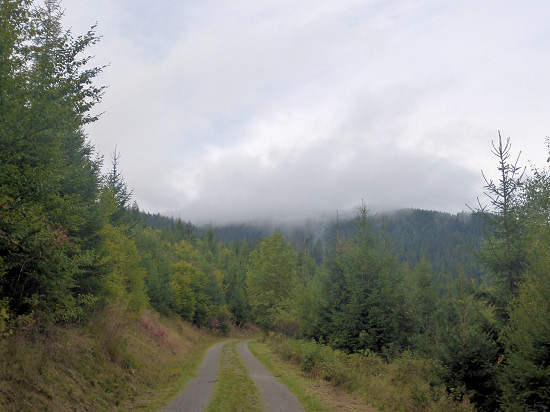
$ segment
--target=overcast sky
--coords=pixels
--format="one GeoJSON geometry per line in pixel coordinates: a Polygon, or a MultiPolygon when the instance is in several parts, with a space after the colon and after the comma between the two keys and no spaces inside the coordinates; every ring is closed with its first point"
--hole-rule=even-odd
{"type": "Polygon", "coordinates": [[[96,65],[110,64],[98,82],[109,86],[98,111],[106,111],[97,123],[87,129],[91,141],[107,161],[116,144],[121,155],[121,168],[141,210],[164,213],[174,211],[183,219],[198,223],[273,217],[307,217],[322,211],[333,213],[358,206],[363,199],[370,209],[411,207],[454,212],[465,210],[467,204],[474,205],[482,190],[481,169],[491,174],[497,165],[489,150],[499,131],[512,139],[513,153],[522,152],[522,163],[546,166],[546,137],[550,132],[550,4],[547,0],[505,1],[388,0],[372,1],[342,0],[193,0],[64,0],[65,25],[80,35],[97,21],[102,41],[92,49],[96,65]]]}

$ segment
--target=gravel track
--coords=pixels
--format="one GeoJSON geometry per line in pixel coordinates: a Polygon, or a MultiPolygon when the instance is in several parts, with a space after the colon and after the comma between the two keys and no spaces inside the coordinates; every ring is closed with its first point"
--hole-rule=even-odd
{"type": "Polygon", "coordinates": [[[170,404],[163,409],[163,412],[202,412],[208,405],[214,391],[214,386],[218,376],[219,368],[218,367],[221,349],[229,341],[224,341],[214,345],[207,350],[202,363],[196,375],[196,377],[190,380],[184,390],[172,400],[170,404]]]}
{"type": "MultiPolygon", "coordinates": [[[[230,341],[224,341],[216,344],[208,349],[195,378],[191,379],[183,391],[172,400],[162,411],[167,412],[203,412],[210,402],[219,373],[219,361],[222,347],[230,341]]],[[[250,351],[248,347],[249,340],[240,342],[236,346],[237,351],[243,360],[250,376],[260,393],[265,412],[305,412],[303,408],[292,393],[262,365],[250,351]]]]}
{"type": "Polygon", "coordinates": [[[262,365],[250,351],[248,347],[248,341],[238,342],[236,348],[248,370],[250,376],[259,390],[264,407],[264,412],[304,412],[303,408],[299,403],[295,395],[290,392],[285,385],[278,380],[262,365]]]}

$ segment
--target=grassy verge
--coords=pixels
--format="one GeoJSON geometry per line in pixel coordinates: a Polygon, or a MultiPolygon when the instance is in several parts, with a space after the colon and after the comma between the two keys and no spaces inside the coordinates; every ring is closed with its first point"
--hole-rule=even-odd
{"type": "Polygon", "coordinates": [[[363,355],[358,354],[350,355],[313,342],[293,340],[279,336],[270,336],[266,342],[279,359],[292,363],[301,371],[302,375],[330,382],[334,387],[341,388],[360,397],[366,409],[369,403],[378,410],[407,411],[474,411],[473,407],[467,400],[458,402],[448,396],[443,386],[437,383],[434,371],[436,366],[428,360],[416,358],[409,353],[404,353],[401,357],[389,364],[373,354],[363,355]]]}
{"type": "Polygon", "coordinates": [[[110,307],[97,314],[88,324],[82,327],[73,327],[50,325],[47,329],[37,330],[30,327],[12,336],[0,339],[0,411],[38,410],[51,411],[92,410],[97,411],[136,410],[157,410],[181,389],[196,370],[206,349],[215,340],[181,321],[164,318],[150,311],[132,315],[110,307]]]}
{"type": "Polygon", "coordinates": [[[298,366],[292,363],[282,361],[281,357],[267,344],[256,341],[252,341],[249,345],[251,351],[266,367],[269,371],[281,380],[296,396],[307,412],[346,411],[369,411],[371,410],[366,403],[354,396],[347,393],[342,390],[322,381],[308,377],[303,374],[298,366]]]}
{"type": "Polygon", "coordinates": [[[249,376],[243,361],[237,353],[235,346],[238,341],[232,341],[225,345],[222,349],[220,360],[220,371],[213,398],[207,409],[208,412],[238,412],[236,411],[248,412],[261,411],[262,409],[258,390],[249,376]]]}

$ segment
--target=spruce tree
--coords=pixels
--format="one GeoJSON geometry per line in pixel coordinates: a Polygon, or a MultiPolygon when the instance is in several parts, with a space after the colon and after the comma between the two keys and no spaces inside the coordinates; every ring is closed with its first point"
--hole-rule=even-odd
{"type": "Polygon", "coordinates": [[[374,233],[371,219],[364,204],[360,207],[355,220],[355,231],[349,239],[342,240],[337,239],[335,250],[326,262],[323,279],[325,307],[321,316],[320,337],[329,341],[332,346],[350,352],[369,350],[381,352],[391,346],[401,348],[406,347],[409,331],[409,317],[402,289],[402,274],[396,259],[388,245],[374,233]]]}
{"type": "Polygon", "coordinates": [[[543,410],[550,402],[550,322],[550,229],[549,219],[550,213],[550,169],[533,169],[533,175],[527,178],[522,188],[520,216],[526,228],[525,242],[528,246],[526,270],[523,281],[519,284],[519,293],[511,307],[510,322],[504,329],[501,340],[505,346],[504,367],[502,376],[503,386],[503,399],[505,407],[510,410],[543,410]]]}
{"type": "Polygon", "coordinates": [[[86,144],[82,127],[98,118],[89,112],[101,97],[102,89],[93,85],[93,80],[102,68],[86,68],[89,57],[81,58],[80,54],[98,40],[93,30],[76,39],[61,27],[61,14],[59,2],[48,0],[44,7],[33,7],[32,2],[22,1],[5,1],[0,4],[0,191],[0,252],[2,268],[0,280],[1,293],[9,302],[9,309],[14,315],[33,314],[55,320],[69,320],[80,316],[79,301],[90,301],[92,289],[84,279],[90,275],[99,227],[97,208],[97,183],[99,164],[91,159],[92,148],[86,144]]]}
{"type": "Polygon", "coordinates": [[[477,296],[477,289],[474,283],[466,279],[463,273],[458,278],[452,281],[448,287],[445,299],[442,304],[438,337],[437,355],[443,366],[442,377],[452,395],[458,398],[469,396],[481,410],[497,410],[499,393],[497,378],[497,369],[499,362],[499,349],[497,344],[496,323],[491,306],[477,296]]]}
{"type": "Polygon", "coordinates": [[[494,143],[492,153],[497,157],[499,177],[498,182],[489,179],[483,174],[486,183],[485,188],[485,193],[492,207],[482,206],[479,201],[479,209],[475,212],[486,220],[490,232],[486,235],[481,249],[477,255],[483,265],[487,269],[490,280],[495,287],[495,293],[494,298],[500,311],[500,315],[504,320],[507,316],[509,304],[516,296],[518,291],[518,286],[522,279],[526,263],[523,222],[518,217],[518,207],[522,181],[525,169],[518,166],[519,154],[514,162],[510,162],[511,146],[509,137],[504,143],[499,131],[498,144],[494,143]]]}

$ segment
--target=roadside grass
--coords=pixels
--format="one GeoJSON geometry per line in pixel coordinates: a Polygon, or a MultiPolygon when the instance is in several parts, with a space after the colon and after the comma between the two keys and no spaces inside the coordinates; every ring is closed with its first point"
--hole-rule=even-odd
{"type": "Polygon", "coordinates": [[[142,378],[140,392],[124,404],[124,409],[135,410],[157,411],[164,406],[185,387],[186,383],[194,376],[202,361],[206,350],[218,340],[196,327],[177,318],[160,317],[158,313],[151,311],[145,311],[140,317],[138,322],[130,326],[131,333],[135,338],[127,340],[128,352],[138,361],[139,369],[139,374],[142,378]]]}
{"type": "Polygon", "coordinates": [[[157,410],[168,402],[170,398],[183,388],[188,379],[195,373],[206,349],[215,339],[181,321],[161,317],[153,311],[146,310],[139,314],[130,314],[111,306],[96,314],[89,323],[82,327],[51,325],[41,327],[31,325],[12,336],[0,338],[0,411],[64,411],[83,410],[106,411],[129,410],[157,410]]]}
{"type": "Polygon", "coordinates": [[[348,411],[373,411],[368,406],[356,398],[329,384],[306,376],[301,372],[299,367],[292,363],[282,361],[281,357],[266,343],[262,343],[256,340],[249,343],[249,347],[251,351],[273,375],[282,381],[297,398],[307,412],[348,411]]]}
{"type": "Polygon", "coordinates": [[[259,392],[251,378],[249,376],[244,363],[236,351],[236,345],[238,341],[232,341],[223,346],[220,358],[220,370],[218,380],[215,386],[213,398],[207,409],[207,412],[262,412],[262,407],[259,392]]]}
{"type": "MultiPolygon", "coordinates": [[[[326,381],[335,386],[360,397],[367,411],[370,403],[376,410],[407,411],[450,411],[469,412],[474,411],[473,405],[467,400],[457,401],[447,394],[444,386],[439,383],[435,372],[438,366],[429,360],[416,358],[410,353],[406,353],[389,363],[371,353],[349,355],[311,341],[294,340],[278,335],[270,335],[266,340],[266,344],[279,359],[292,363],[300,370],[302,375],[326,381]]],[[[252,350],[255,345],[250,345],[252,350]]]]}

